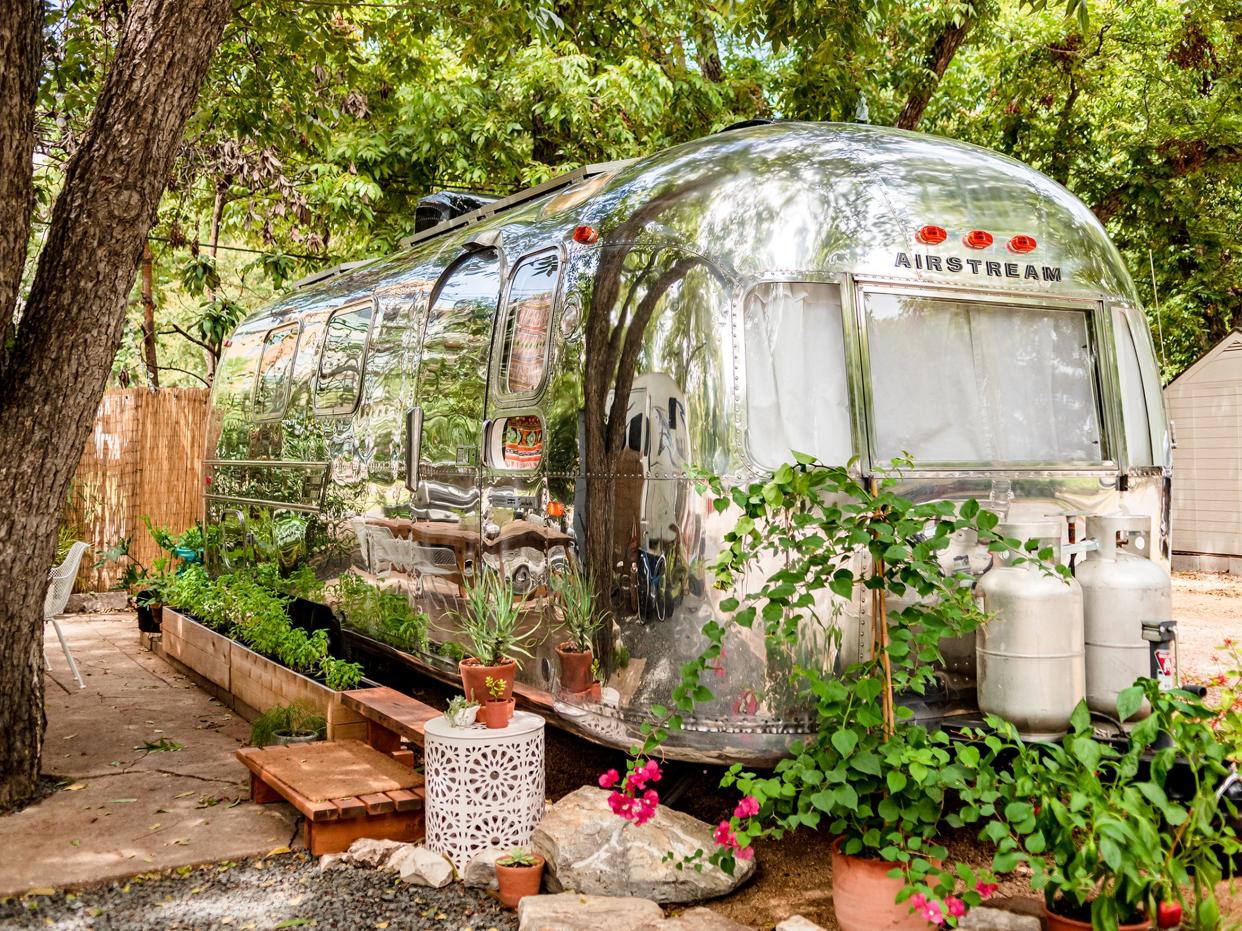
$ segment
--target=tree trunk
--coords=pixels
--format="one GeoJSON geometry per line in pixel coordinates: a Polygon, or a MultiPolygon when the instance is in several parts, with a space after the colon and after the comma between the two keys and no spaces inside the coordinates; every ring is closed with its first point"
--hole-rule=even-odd
{"type": "Polygon", "coordinates": [[[154,317],[153,282],[153,257],[148,240],[144,242],[141,266],[142,296],[144,318],[143,341],[144,358],[147,371],[149,387],[157,390],[159,386],[155,322],[154,317]]]}
{"type": "Polygon", "coordinates": [[[5,0],[0,6],[0,369],[4,364],[12,331],[27,250],[33,204],[33,184],[32,165],[35,139],[34,118],[41,50],[42,0],[5,0]]]}
{"type": "MultiPolygon", "coordinates": [[[[92,424],[122,332],[126,298],[195,99],[231,11],[230,0],[132,0],[87,133],[69,164],[11,354],[0,364],[0,634],[6,647],[0,654],[0,806],[30,795],[37,782],[43,730],[42,605],[48,568],[54,557],[57,524],[67,489],[92,424]]],[[[12,94],[0,95],[0,141],[22,137],[17,125],[28,113],[12,94]]],[[[20,228],[28,219],[28,204],[0,200],[0,229],[20,228]]],[[[37,67],[33,42],[19,46],[29,58],[0,55],[0,74],[37,67]]],[[[27,4],[20,5],[15,28],[11,12],[0,17],[0,36],[29,29],[27,4]]],[[[3,281],[20,272],[21,262],[10,257],[0,264],[3,281]]]]}
{"type": "Polygon", "coordinates": [[[934,44],[924,64],[930,74],[923,77],[911,92],[895,125],[899,128],[910,130],[916,129],[933,94],[958,49],[964,41],[975,21],[977,13],[973,10],[964,15],[960,25],[955,25],[951,22],[947,23],[934,44]]]}

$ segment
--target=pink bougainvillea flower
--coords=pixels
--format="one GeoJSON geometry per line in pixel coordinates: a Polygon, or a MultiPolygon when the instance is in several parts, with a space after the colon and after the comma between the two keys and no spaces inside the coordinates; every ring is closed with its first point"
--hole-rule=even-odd
{"type": "Polygon", "coordinates": [[[753,848],[749,847],[740,847],[735,851],[737,859],[745,860],[749,860],[753,858],[754,854],[753,848]]]}
{"type": "Polygon", "coordinates": [[[926,905],[927,899],[925,895],[921,893],[916,893],[910,898],[910,903],[914,910],[921,912],[926,905]]]}
{"type": "Polygon", "coordinates": [[[929,901],[921,911],[922,916],[930,923],[937,925],[942,925],[944,921],[940,906],[936,901],[929,901]]]}
{"type": "Polygon", "coordinates": [[[946,908],[950,917],[959,918],[965,915],[967,910],[964,902],[959,898],[952,896],[948,896],[945,901],[946,908]]]}
{"type": "Polygon", "coordinates": [[[742,798],[737,805],[734,811],[734,816],[738,818],[748,818],[757,815],[760,809],[760,805],[757,799],[753,796],[747,795],[742,798]]]}
{"type": "Polygon", "coordinates": [[[598,783],[600,787],[606,789],[611,788],[616,785],[620,778],[618,771],[615,769],[610,769],[599,777],[598,783]]]}
{"type": "Polygon", "coordinates": [[[980,894],[982,898],[987,899],[996,892],[999,887],[998,884],[981,881],[976,881],[976,891],[980,894]]]}

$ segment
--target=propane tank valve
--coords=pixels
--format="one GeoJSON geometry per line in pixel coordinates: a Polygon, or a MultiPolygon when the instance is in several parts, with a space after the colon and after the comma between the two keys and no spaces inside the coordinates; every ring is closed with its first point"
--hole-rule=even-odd
{"type": "Polygon", "coordinates": [[[1142,637],[1149,643],[1150,657],[1150,676],[1158,682],[1161,691],[1167,691],[1178,688],[1178,672],[1176,638],[1176,629],[1177,625],[1175,620],[1153,620],[1142,622],[1142,637]]]}

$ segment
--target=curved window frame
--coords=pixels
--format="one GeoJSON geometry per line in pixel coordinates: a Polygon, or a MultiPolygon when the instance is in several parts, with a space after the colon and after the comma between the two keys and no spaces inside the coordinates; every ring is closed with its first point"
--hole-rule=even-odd
{"type": "Polygon", "coordinates": [[[318,417],[349,415],[357,411],[364,393],[368,359],[370,355],[372,337],[379,314],[378,300],[372,295],[362,300],[357,300],[343,305],[333,310],[324,322],[323,337],[318,348],[315,366],[312,390],[312,414],[318,417]],[[339,316],[357,311],[368,304],[371,308],[371,315],[361,347],[357,388],[352,404],[323,407],[319,405],[320,382],[324,357],[331,331],[332,322],[339,316]]]}
{"type": "Polygon", "coordinates": [[[548,384],[552,357],[552,337],[562,300],[565,279],[566,257],[563,249],[558,246],[545,246],[522,254],[512,262],[505,276],[498,307],[494,336],[493,357],[495,361],[491,369],[491,378],[494,389],[491,393],[492,400],[499,406],[531,405],[541,398],[548,384]],[[503,382],[505,337],[510,319],[509,302],[517,272],[528,262],[549,254],[556,256],[557,267],[552,289],[552,304],[549,314],[543,351],[543,364],[539,383],[531,390],[518,393],[508,391],[503,382]]]}
{"type": "Polygon", "coordinates": [[[285,416],[291,395],[295,368],[301,345],[304,328],[302,320],[298,320],[279,324],[268,329],[264,334],[252,386],[250,402],[252,420],[256,422],[280,421],[285,416]],[[258,409],[258,391],[264,369],[263,362],[272,334],[284,329],[295,329],[293,350],[288,365],[288,373],[282,385],[280,404],[262,413],[258,409]]]}

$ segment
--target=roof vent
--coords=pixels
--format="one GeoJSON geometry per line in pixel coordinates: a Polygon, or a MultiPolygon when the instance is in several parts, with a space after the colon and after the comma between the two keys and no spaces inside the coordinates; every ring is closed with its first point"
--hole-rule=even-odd
{"type": "Polygon", "coordinates": [[[415,218],[415,232],[420,232],[457,217],[481,208],[497,200],[494,196],[462,191],[440,191],[420,199],[417,203],[415,218]]]}
{"type": "Polygon", "coordinates": [[[1222,354],[1242,350],[1242,340],[1235,339],[1223,348],[1222,354]]]}

